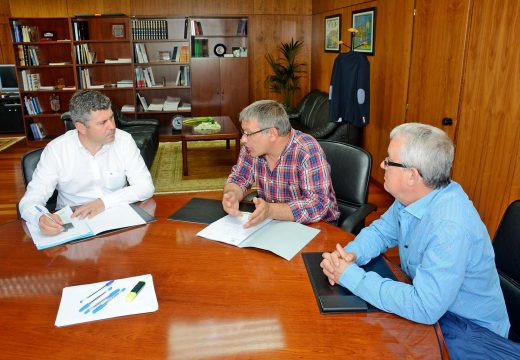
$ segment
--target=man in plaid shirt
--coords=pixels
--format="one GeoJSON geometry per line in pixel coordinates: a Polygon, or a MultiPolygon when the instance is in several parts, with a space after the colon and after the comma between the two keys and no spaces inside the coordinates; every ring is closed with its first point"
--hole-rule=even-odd
{"type": "Polygon", "coordinates": [[[301,223],[312,223],[322,220],[334,223],[340,215],[330,177],[330,167],[318,142],[310,135],[292,129],[286,112],[281,104],[270,100],[260,100],[242,110],[240,117],[243,144],[237,164],[233,168],[225,186],[222,203],[225,211],[231,215],[240,215],[239,202],[244,198],[244,194],[256,183],[258,195],[253,201],[256,207],[245,227],[253,226],[268,218],[293,221],[301,223]]]}

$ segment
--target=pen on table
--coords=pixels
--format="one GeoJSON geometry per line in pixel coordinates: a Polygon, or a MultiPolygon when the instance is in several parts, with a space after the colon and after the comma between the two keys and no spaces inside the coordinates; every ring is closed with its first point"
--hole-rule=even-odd
{"type": "Polygon", "coordinates": [[[95,294],[102,290],[106,287],[110,286],[114,281],[115,280],[110,280],[100,288],[92,293],[88,296],[80,301],[80,303],[81,303],[86,300],[93,296],[95,294]]]}
{"type": "Polygon", "coordinates": [[[100,305],[96,308],[94,309],[92,313],[94,314],[101,310],[111,301],[115,298],[126,289],[124,288],[120,289],[118,289],[118,292],[110,296],[100,305]]]}
{"type": "Polygon", "coordinates": [[[80,308],[79,311],[80,312],[84,311],[86,309],[93,303],[98,299],[109,292],[112,288],[111,286],[107,288],[107,290],[103,292],[87,303],[80,308]]]}
{"type": "Polygon", "coordinates": [[[122,289],[118,288],[114,290],[108,295],[99,301],[91,307],[85,311],[85,314],[89,313],[92,310],[94,310],[106,301],[111,299],[112,297],[117,295],[121,290],[122,289]]]}
{"type": "Polygon", "coordinates": [[[146,281],[139,281],[132,289],[127,295],[125,298],[126,301],[129,302],[133,301],[138,294],[142,289],[146,283],[144,282],[146,281]]]}
{"type": "Polygon", "coordinates": [[[48,218],[56,224],[60,226],[62,226],[61,224],[57,223],[55,219],[51,217],[48,213],[44,212],[40,207],[36,206],[35,205],[36,210],[48,218]]]}

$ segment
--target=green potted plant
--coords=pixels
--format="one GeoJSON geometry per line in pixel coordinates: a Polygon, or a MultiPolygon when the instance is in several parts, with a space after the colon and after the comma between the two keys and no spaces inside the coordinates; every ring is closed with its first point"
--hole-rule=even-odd
{"type": "Polygon", "coordinates": [[[304,72],[302,69],[305,65],[304,63],[298,63],[296,59],[303,45],[302,41],[291,39],[291,41],[287,43],[282,42],[278,47],[278,49],[281,53],[282,57],[275,60],[271,54],[267,53],[265,57],[267,61],[273,70],[273,74],[268,76],[265,81],[270,90],[276,93],[280,93],[283,98],[283,104],[287,111],[290,112],[295,91],[299,88],[299,80],[304,72]]]}

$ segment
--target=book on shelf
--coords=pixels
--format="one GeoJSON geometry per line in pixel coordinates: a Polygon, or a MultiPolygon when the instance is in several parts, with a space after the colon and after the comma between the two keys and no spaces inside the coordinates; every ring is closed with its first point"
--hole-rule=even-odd
{"type": "Polygon", "coordinates": [[[58,66],[71,64],[71,62],[69,61],[65,61],[61,62],[49,62],[48,65],[51,66],[58,66]]]}
{"type": "Polygon", "coordinates": [[[132,35],[134,40],[159,40],[168,38],[168,24],[167,20],[161,19],[133,19],[131,23],[132,35]]]}
{"type": "Polygon", "coordinates": [[[177,110],[186,111],[191,111],[191,104],[186,102],[183,102],[179,105],[177,110]]]}
{"type": "Polygon", "coordinates": [[[74,21],[73,24],[73,30],[74,40],[78,41],[85,40],[89,40],[89,35],[88,22],[86,21],[74,21]]]}
{"type": "Polygon", "coordinates": [[[104,60],[104,63],[108,64],[113,63],[131,63],[131,58],[120,58],[114,59],[108,58],[104,60]]]}
{"type": "Polygon", "coordinates": [[[136,43],[135,45],[134,43],[135,55],[135,62],[138,63],[148,63],[149,61],[147,53],[146,46],[144,43],[136,43]]]}
{"type": "Polygon", "coordinates": [[[147,111],[162,111],[164,106],[164,99],[158,98],[154,98],[151,103],[148,107],[147,111]]]}
{"type": "Polygon", "coordinates": [[[95,63],[96,59],[96,53],[91,51],[90,52],[89,44],[84,43],[75,46],[76,52],[76,57],[78,61],[78,63],[83,64],[91,64],[95,63]]]}
{"type": "Polygon", "coordinates": [[[105,88],[105,85],[103,84],[92,84],[88,86],[88,89],[101,89],[105,88]]]}
{"type": "Polygon", "coordinates": [[[131,80],[120,80],[116,82],[116,87],[121,88],[129,88],[133,87],[133,81],[131,80]]]}
{"type": "Polygon", "coordinates": [[[148,109],[148,104],[145,97],[138,93],[137,94],[137,95],[143,109],[143,111],[147,111],[148,109]]]}
{"type": "Polygon", "coordinates": [[[31,131],[33,135],[34,140],[40,140],[46,137],[45,129],[41,123],[31,123],[30,125],[31,131]]]}
{"type": "Polygon", "coordinates": [[[178,110],[180,99],[179,97],[175,97],[167,96],[166,100],[164,101],[164,105],[163,110],[166,111],[173,111],[178,110]]]}
{"type": "Polygon", "coordinates": [[[130,104],[124,104],[121,109],[121,112],[135,112],[135,106],[130,104]]]}
{"type": "Polygon", "coordinates": [[[236,35],[243,36],[247,35],[247,19],[240,19],[238,23],[236,35]]]}

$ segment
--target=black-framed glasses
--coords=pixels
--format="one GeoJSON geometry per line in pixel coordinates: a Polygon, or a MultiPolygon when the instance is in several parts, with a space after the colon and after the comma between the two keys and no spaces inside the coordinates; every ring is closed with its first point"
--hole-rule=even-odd
{"type": "Polygon", "coordinates": [[[247,133],[242,130],[241,129],[241,134],[247,138],[248,138],[263,131],[273,128],[274,127],[266,127],[268,128],[264,128],[250,133],[247,133]]]}
{"type": "MultiPolygon", "coordinates": [[[[386,168],[390,166],[403,168],[407,169],[411,169],[412,167],[407,166],[401,163],[390,161],[388,157],[386,157],[383,161],[385,169],[386,168]]],[[[422,177],[422,175],[419,169],[416,168],[416,169],[421,177],[422,177]]]]}

